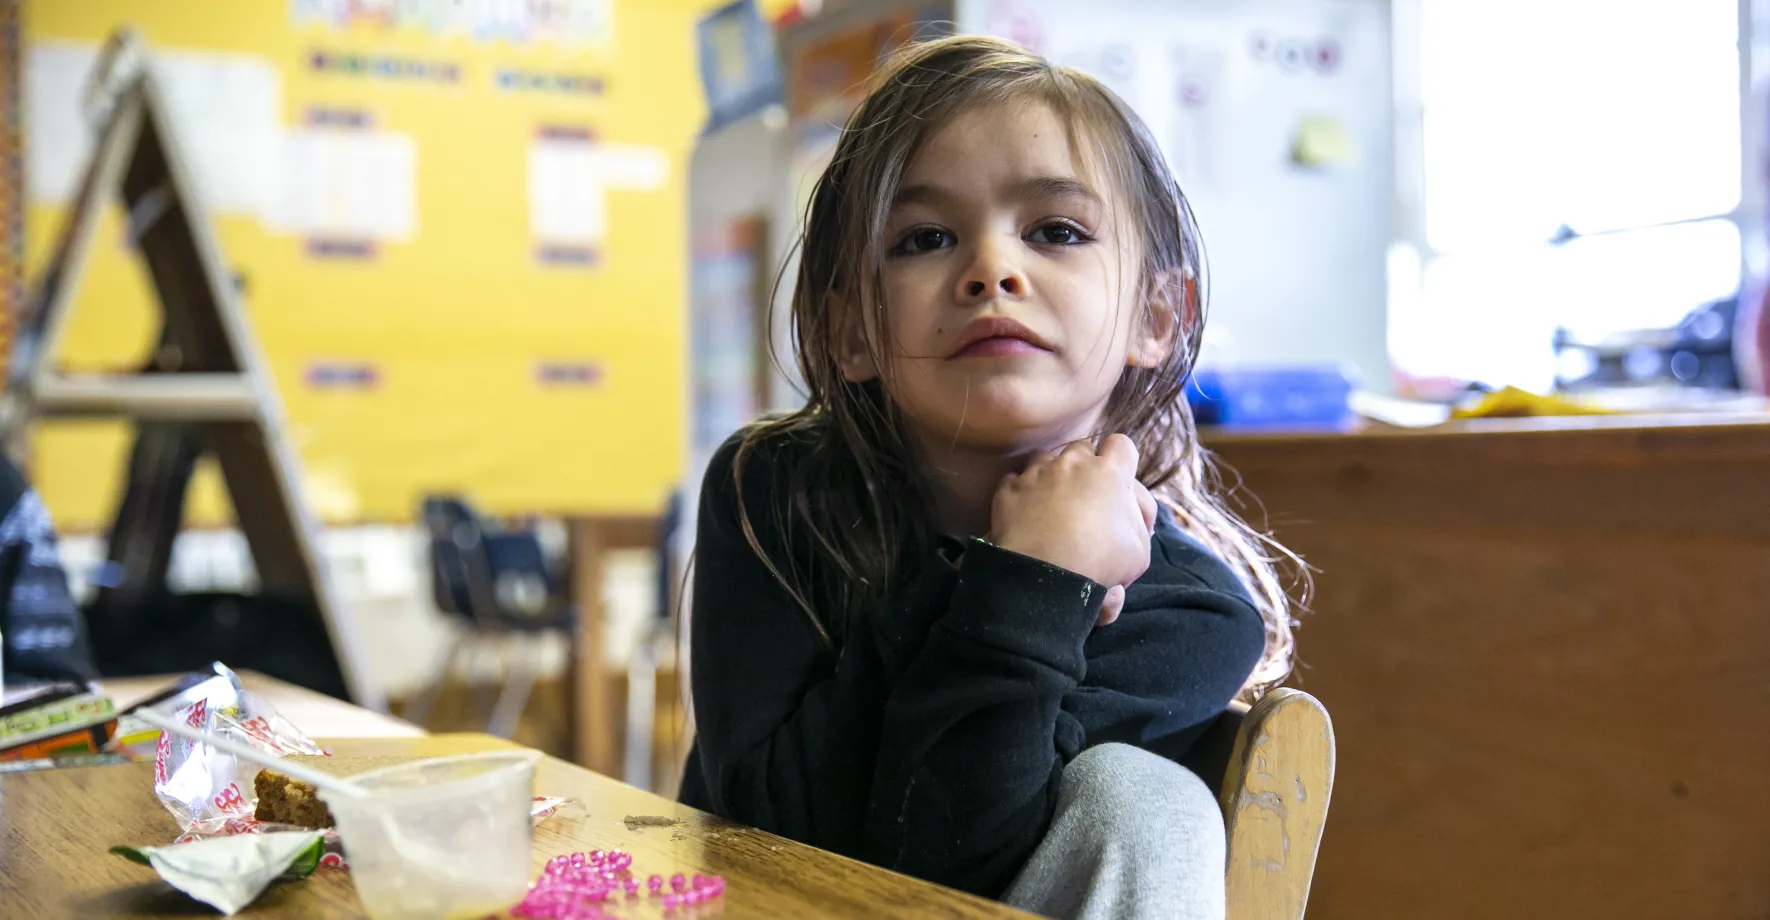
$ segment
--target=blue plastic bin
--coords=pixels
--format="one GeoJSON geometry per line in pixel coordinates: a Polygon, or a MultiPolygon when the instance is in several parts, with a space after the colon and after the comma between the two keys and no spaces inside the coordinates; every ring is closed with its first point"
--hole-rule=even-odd
{"type": "Polygon", "coordinates": [[[1196,370],[1184,391],[1199,424],[1241,429],[1247,428],[1328,429],[1343,427],[1351,421],[1350,397],[1354,384],[1342,368],[1328,366],[1306,367],[1271,367],[1204,368],[1196,370]]]}

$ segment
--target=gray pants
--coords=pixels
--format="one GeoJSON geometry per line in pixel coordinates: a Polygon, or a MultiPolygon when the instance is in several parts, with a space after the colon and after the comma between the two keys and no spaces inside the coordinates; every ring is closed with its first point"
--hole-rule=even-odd
{"type": "Polygon", "coordinates": [[[1050,829],[1002,900],[1013,907],[1064,920],[1223,920],[1225,913],[1226,828],[1215,796],[1195,774],[1170,760],[1135,747],[1116,743],[1096,746],[1083,752],[1065,768],[1056,812],[1050,829]]]}

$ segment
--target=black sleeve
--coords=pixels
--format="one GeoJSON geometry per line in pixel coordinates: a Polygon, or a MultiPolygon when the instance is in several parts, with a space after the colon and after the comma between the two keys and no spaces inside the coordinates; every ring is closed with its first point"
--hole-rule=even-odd
{"type": "MultiPolygon", "coordinates": [[[[703,486],[695,552],[693,601],[690,617],[691,681],[701,773],[713,811],[724,817],[831,850],[854,855],[859,849],[885,692],[876,650],[869,642],[845,642],[839,655],[828,651],[808,617],[752,550],[741,528],[732,462],[736,445],[728,444],[713,457],[703,486]]],[[[751,510],[752,524],[774,564],[787,572],[789,541],[774,525],[775,464],[764,454],[746,463],[743,498],[751,510]]]]}
{"type": "Polygon", "coordinates": [[[1152,548],[1152,570],[1127,592],[1126,606],[1116,624],[1092,628],[1106,589],[1079,575],[981,542],[967,551],[950,604],[887,701],[866,844],[873,860],[903,872],[989,897],[999,896],[1043,837],[1053,814],[1064,765],[1090,744],[1131,736],[1156,723],[1166,726],[1215,717],[1231,700],[1258,661],[1263,638],[1258,612],[1233,584],[1214,588],[1187,570],[1170,568],[1165,550],[1152,548]],[[1074,709],[1090,709],[1085,722],[1074,709]]]}

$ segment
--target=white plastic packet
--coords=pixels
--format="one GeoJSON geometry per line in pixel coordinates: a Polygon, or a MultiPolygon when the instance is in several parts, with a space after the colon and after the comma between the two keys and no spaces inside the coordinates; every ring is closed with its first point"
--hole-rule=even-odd
{"type": "Polygon", "coordinates": [[[254,901],[273,881],[283,877],[302,878],[310,876],[320,863],[324,846],[320,831],[266,833],[219,837],[160,847],[113,847],[112,852],[153,868],[170,886],[213,907],[231,916],[254,901]]]}

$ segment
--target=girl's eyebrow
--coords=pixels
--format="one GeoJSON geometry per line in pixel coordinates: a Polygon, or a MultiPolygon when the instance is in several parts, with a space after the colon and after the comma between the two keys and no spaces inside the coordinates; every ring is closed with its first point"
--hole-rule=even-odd
{"type": "MultiPolygon", "coordinates": [[[[1004,197],[1045,200],[1054,199],[1080,199],[1096,206],[1104,204],[1101,197],[1085,183],[1073,177],[1063,176],[1036,176],[1014,181],[1003,188],[1004,197]]],[[[936,183],[917,183],[900,188],[892,202],[892,209],[913,204],[935,205],[954,201],[961,196],[936,183]]]]}
{"type": "Polygon", "coordinates": [[[1101,197],[1085,183],[1073,177],[1041,176],[1017,181],[1006,188],[1011,197],[1020,197],[1042,199],[1056,199],[1060,198],[1081,199],[1097,206],[1104,204],[1101,197]]]}
{"type": "Polygon", "coordinates": [[[900,188],[894,197],[891,205],[893,209],[913,204],[933,205],[951,201],[956,197],[952,192],[934,183],[918,183],[900,188]]]}

